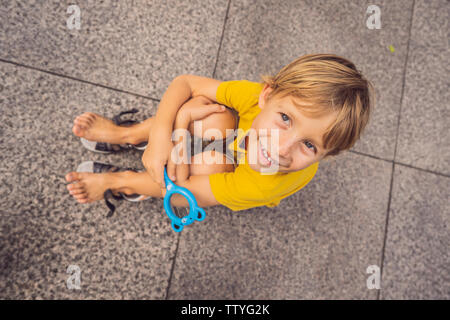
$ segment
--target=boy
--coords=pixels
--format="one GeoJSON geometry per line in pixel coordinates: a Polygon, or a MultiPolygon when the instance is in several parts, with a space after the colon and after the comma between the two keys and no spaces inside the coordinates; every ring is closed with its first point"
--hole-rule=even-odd
{"type": "MultiPolygon", "coordinates": [[[[91,141],[99,141],[114,144],[138,144],[148,140],[148,145],[141,159],[147,171],[137,172],[129,170],[121,172],[88,173],[72,172],[66,175],[69,192],[82,204],[102,199],[106,190],[127,195],[136,194],[162,198],[165,194],[163,172],[166,164],[168,174],[177,184],[185,187],[193,193],[201,207],[221,204],[235,211],[261,206],[273,207],[279,204],[281,200],[304,187],[315,175],[320,160],[350,149],[359,138],[367,124],[372,106],[372,86],[357,70],[353,63],[343,58],[329,54],[301,56],[286,66],[275,76],[262,76],[262,84],[246,81],[222,81],[190,75],[183,75],[174,79],[163,96],[155,116],[130,127],[121,127],[96,114],[86,113],[76,119],[73,129],[74,134],[91,141]],[[234,161],[230,164],[230,157],[225,154],[209,150],[192,156],[190,163],[175,164],[172,136],[173,129],[188,129],[192,134],[194,121],[202,121],[201,139],[208,140],[218,137],[230,136],[230,129],[238,129],[236,141],[228,146],[234,161]],[[239,115],[238,122],[234,114],[230,109],[234,109],[239,115]],[[214,136],[209,129],[216,129],[214,136]]],[[[187,201],[181,196],[172,196],[173,206],[188,206],[187,201]]]]}

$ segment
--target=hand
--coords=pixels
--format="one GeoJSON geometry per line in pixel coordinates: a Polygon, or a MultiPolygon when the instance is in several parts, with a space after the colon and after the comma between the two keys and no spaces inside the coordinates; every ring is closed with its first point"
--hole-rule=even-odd
{"type": "MultiPolygon", "coordinates": [[[[142,157],[142,161],[144,166],[154,181],[159,184],[161,188],[165,188],[164,175],[164,168],[167,164],[167,174],[171,180],[175,180],[176,174],[176,164],[171,159],[171,153],[174,146],[171,137],[171,130],[172,129],[158,123],[154,123],[151,129],[147,147],[142,157]]],[[[223,112],[227,109],[223,106],[218,104],[212,104],[200,103],[197,101],[188,101],[178,110],[176,123],[182,123],[186,125],[186,129],[190,122],[203,119],[213,113],[219,112],[223,112]]]]}
{"type": "Polygon", "coordinates": [[[205,118],[210,115],[214,113],[220,113],[225,111],[226,107],[222,105],[218,104],[209,104],[198,102],[192,103],[187,103],[183,105],[179,112],[183,113],[189,118],[189,122],[200,120],[205,118]]]}
{"type": "Polygon", "coordinates": [[[169,128],[159,127],[157,123],[155,123],[150,131],[149,139],[147,147],[142,157],[142,161],[144,166],[154,181],[159,184],[161,188],[165,188],[164,177],[164,167],[168,164],[168,175],[171,177],[175,172],[173,163],[167,164],[168,162],[173,145],[171,138],[171,130],[166,130],[169,128]]]}

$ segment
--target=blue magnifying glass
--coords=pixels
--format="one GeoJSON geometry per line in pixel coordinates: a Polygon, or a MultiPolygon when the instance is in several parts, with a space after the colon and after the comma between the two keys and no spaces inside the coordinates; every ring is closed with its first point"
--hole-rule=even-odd
{"type": "Polygon", "coordinates": [[[167,174],[166,167],[164,169],[164,178],[167,191],[164,198],[164,207],[165,211],[172,222],[172,227],[175,232],[179,232],[183,230],[184,226],[191,224],[195,221],[201,221],[205,219],[206,215],[204,209],[198,206],[196,199],[192,193],[187,189],[183,187],[177,185],[170,180],[167,174]],[[176,193],[180,194],[186,198],[189,204],[189,213],[181,218],[176,214],[174,212],[170,202],[170,198],[176,193]]]}

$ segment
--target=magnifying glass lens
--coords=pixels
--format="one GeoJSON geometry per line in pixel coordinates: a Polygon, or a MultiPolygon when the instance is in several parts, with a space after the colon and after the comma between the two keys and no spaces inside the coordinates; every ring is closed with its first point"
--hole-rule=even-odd
{"type": "Polygon", "coordinates": [[[173,212],[178,218],[182,218],[188,216],[190,208],[188,207],[175,207],[172,202],[172,198],[171,197],[170,202],[171,208],[173,212]]]}

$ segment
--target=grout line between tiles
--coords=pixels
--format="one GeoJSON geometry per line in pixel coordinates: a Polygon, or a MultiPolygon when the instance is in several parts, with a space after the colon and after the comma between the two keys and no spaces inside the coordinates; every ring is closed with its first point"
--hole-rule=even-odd
{"type": "Polygon", "coordinates": [[[380,300],[380,297],[381,289],[383,286],[382,278],[383,274],[383,268],[385,253],[385,249],[387,238],[388,229],[388,225],[390,213],[390,209],[392,197],[392,193],[394,176],[395,167],[395,163],[392,163],[392,170],[390,182],[389,193],[387,210],[385,226],[382,248],[381,252],[380,271],[380,288],[377,293],[377,300],[380,300]]]}
{"type": "Polygon", "coordinates": [[[222,32],[216,57],[216,61],[214,67],[212,75],[212,79],[216,77],[216,71],[220,53],[223,41],[226,25],[228,18],[229,11],[231,2],[231,0],[229,0],[228,3],[225,16],[224,21],[222,32]]]}
{"type": "MultiPolygon", "coordinates": [[[[380,280],[381,286],[384,286],[382,281],[383,277],[385,253],[388,231],[389,222],[390,214],[390,209],[392,197],[394,175],[395,171],[395,161],[397,153],[398,142],[400,126],[401,114],[404,97],[404,93],[406,80],[406,74],[409,54],[411,37],[413,23],[415,0],[413,0],[411,11],[406,52],[403,74],[403,78],[401,91],[400,104],[398,116],[395,145],[391,176],[389,192],[388,205],[387,209],[385,226],[383,243],[382,248],[380,266],[380,280]]],[[[381,288],[377,293],[377,300],[380,300],[381,292],[381,288]]]]}
{"type": "Polygon", "coordinates": [[[348,150],[348,152],[356,154],[363,156],[364,156],[378,160],[382,160],[383,161],[392,163],[394,161],[392,160],[381,158],[376,156],[361,152],[354,150],[348,150]]]}
{"type": "Polygon", "coordinates": [[[450,175],[443,173],[423,168],[412,166],[414,165],[407,164],[392,160],[382,158],[372,155],[353,150],[349,150],[348,152],[356,154],[378,160],[384,161],[390,163],[394,163],[397,165],[406,167],[420,171],[448,178],[450,178],[450,175]]]}
{"type": "Polygon", "coordinates": [[[175,266],[177,256],[178,252],[181,235],[181,231],[178,235],[177,243],[175,253],[174,255],[172,264],[168,281],[168,283],[166,291],[166,295],[164,300],[168,300],[170,287],[171,287],[171,283],[175,266]]]}
{"type": "Polygon", "coordinates": [[[446,178],[450,178],[450,175],[443,173],[438,172],[427,169],[426,169],[415,167],[411,165],[405,164],[398,162],[393,162],[397,165],[406,167],[420,171],[432,174],[439,176],[446,177],[446,178]]]}
{"type": "Polygon", "coordinates": [[[159,99],[158,99],[132,92],[112,87],[97,83],[92,82],[85,80],[73,77],[66,75],[53,72],[48,70],[42,69],[35,67],[12,61],[5,60],[0,58],[0,62],[2,62],[29,69],[40,72],[46,73],[55,76],[76,81],[79,82],[91,85],[100,87],[118,92],[132,95],[138,97],[151,100],[158,102],[161,100],[159,99]]]}
{"type": "MultiPolygon", "coordinates": [[[[179,233],[174,257],[171,269],[167,287],[165,300],[168,300],[171,283],[175,266],[176,260],[178,253],[179,246],[181,235],[181,233],[179,233]]],[[[214,67],[212,76],[213,78],[215,77],[216,69],[223,40],[225,28],[227,21],[230,4],[231,0],[229,0],[227,8],[223,27],[222,32],[221,38],[219,43],[219,47],[217,52],[216,59],[214,67]]]]}
{"type": "Polygon", "coordinates": [[[398,146],[398,140],[400,128],[401,117],[401,113],[403,104],[406,79],[406,77],[407,65],[409,56],[410,46],[411,34],[413,19],[415,0],[413,0],[409,29],[408,39],[407,44],[405,61],[403,71],[403,78],[401,92],[400,103],[398,115],[395,145],[394,152],[394,156],[393,158],[395,162],[398,146]]]}

